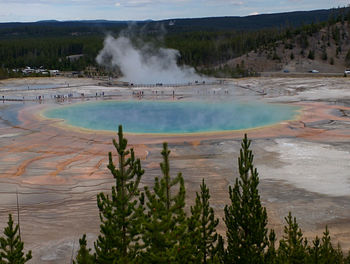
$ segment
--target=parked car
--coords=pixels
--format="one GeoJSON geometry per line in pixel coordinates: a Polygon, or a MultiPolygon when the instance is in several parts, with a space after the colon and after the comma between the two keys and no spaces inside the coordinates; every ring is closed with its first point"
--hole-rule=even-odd
{"type": "Polygon", "coordinates": [[[350,69],[347,69],[343,72],[346,74],[350,74],[350,69]]]}
{"type": "Polygon", "coordinates": [[[314,69],[309,71],[311,73],[319,73],[319,71],[314,69]]]}

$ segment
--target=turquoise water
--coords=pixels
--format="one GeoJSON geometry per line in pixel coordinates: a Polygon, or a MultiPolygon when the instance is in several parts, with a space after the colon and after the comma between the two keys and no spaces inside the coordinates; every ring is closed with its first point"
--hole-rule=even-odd
{"type": "Polygon", "coordinates": [[[102,101],[96,102],[83,103],[55,108],[45,112],[44,115],[49,118],[53,118],[64,119],[67,124],[79,127],[96,130],[107,130],[116,131],[119,124],[123,125],[124,132],[139,133],[189,133],[222,131],[245,129],[273,124],[285,120],[289,120],[295,118],[298,108],[293,106],[272,104],[266,104],[255,102],[241,103],[236,101],[224,102],[215,102],[195,101],[191,102],[139,101],[102,101]]]}

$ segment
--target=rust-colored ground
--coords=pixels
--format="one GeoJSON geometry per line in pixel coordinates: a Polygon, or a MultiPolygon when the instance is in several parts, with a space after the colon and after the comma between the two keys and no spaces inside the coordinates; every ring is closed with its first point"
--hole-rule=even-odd
{"type": "MultiPolygon", "coordinates": [[[[283,229],[283,218],[291,211],[297,218],[308,237],[320,236],[327,223],[335,242],[339,241],[345,250],[350,248],[350,172],[350,118],[349,95],[345,88],[350,82],[342,78],[306,80],[282,79],[261,79],[240,80],[235,83],[235,87],[243,86],[241,94],[257,97],[261,100],[289,103],[301,106],[302,110],[298,120],[290,121],[268,127],[232,132],[190,135],[126,135],[146,171],[142,184],[152,185],[154,177],[160,175],[159,165],[162,142],[167,141],[171,150],[171,161],[172,173],[182,172],[186,183],[188,205],[192,204],[203,177],[210,188],[212,198],[211,203],[214,207],[222,224],[223,208],[228,202],[228,185],[232,184],[237,174],[237,161],[242,135],[247,132],[252,140],[256,166],[260,174],[260,190],[263,203],[267,208],[269,219],[269,226],[275,228],[279,236],[283,229]],[[331,88],[342,89],[336,99],[341,103],[330,102],[319,96],[325,93],[317,84],[327,85],[331,88]],[[298,90],[302,84],[313,89],[307,90],[298,90]],[[266,95],[260,96],[253,91],[263,91],[266,95]]],[[[112,138],[117,134],[106,132],[94,132],[64,127],[60,122],[43,118],[39,113],[54,104],[50,101],[43,104],[27,103],[19,112],[20,125],[14,126],[4,120],[0,127],[0,209],[1,228],[5,225],[7,213],[16,213],[16,190],[19,196],[21,227],[22,234],[26,247],[33,250],[34,256],[32,263],[68,263],[78,246],[78,239],[86,232],[90,243],[95,240],[99,229],[99,221],[95,195],[101,191],[108,192],[114,181],[106,166],[108,161],[107,152],[113,151],[112,138]]],[[[7,111],[11,105],[6,101],[0,111],[7,111]]],[[[179,89],[178,94],[182,92],[186,95],[190,92],[179,89]]]]}

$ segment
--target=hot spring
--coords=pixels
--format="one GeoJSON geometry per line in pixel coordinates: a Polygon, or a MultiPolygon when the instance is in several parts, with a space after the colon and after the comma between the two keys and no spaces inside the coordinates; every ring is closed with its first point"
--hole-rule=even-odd
{"type": "Polygon", "coordinates": [[[46,111],[44,115],[49,118],[62,119],[66,124],[87,129],[116,131],[119,124],[123,124],[123,131],[131,133],[160,133],[164,134],[171,133],[179,134],[186,133],[214,132],[246,129],[274,124],[286,120],[290,120],[295,118],[298,111],[298,107],[278,104],[269,104],[258,102],[240,102],[236,101],[218,102],[193,101],[100,101],[98,102],[79,103],[73,105],[57,107],[46,111]]]}

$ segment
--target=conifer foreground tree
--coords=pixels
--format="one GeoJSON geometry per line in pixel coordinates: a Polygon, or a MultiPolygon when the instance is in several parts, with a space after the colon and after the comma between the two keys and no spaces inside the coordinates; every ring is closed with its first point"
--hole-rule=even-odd
{"type": "Polygon", "coordinates": [[[320,262],[318,263],[332,263],[336,264],[338,263],[342,263],[343,259],[343,255],[339,245],[337,249],[334,248],[331,242],[331,239],[329,231],[327,226],[326,226],[321,242],[319,249],[320,257],[320,262]]]}
{"type": "Polygon", "coordinates": [[[192,239],[197,248],[197,253],[201,259],[200,263],[212,263],[219,260],[214,258],[217,251],[216,244],[218,239],[218,235],[216,232],[216,228],[219,222],[215,217],[214,211],[209,202],[210,196],[209,190],[206,185],[203,178],[200,188],[200,193],[196,193],[196,200],[195,204],[191,209],[191,213],[192,215],[189,221],[192,226],[192,239]]]}
{"type": "Polygon", "coordinates": [[[320,246],[320,240],[317,235],[312,243],[313,245],[314,246],[309,246],[307,250],[308,250],[308,255],[309,261],[310,263],[314,263],[316,264],[321,263],[320,246]]]}
{"type": "Polygon", "coordinates": [[[268,248],[266,252],[265,253],[264,263],[270,264],[274,264],[278,263],[277,256],[277,252],[275,247],[276,241],[276,235],[274,229],[270,230],[269,237],[268,248]]]}
{"type": "MultiPolygon", "coordinates": [[[[291,212],[285,219],[287,223],[284,229],[284,233],[277,250],[275,246],[277,239],[273,229],[268,235],[266,210],[261,204],[258,189],[259,179],[257,171],[253,165],[253,155],[250,146],[251,142],[245,135],[241,145],[240,155],[238,159],[239,175],[233,187],[228,187],[231,203],[225,207],[226,240],[227,244],[226,249],[224,239],[215,232],[218,222],[209,203],[210,196],[209,189],[203,180],[196,198],[195,205],[191,207],[191,216],[187,217],[185,210],[185,189],[184,180],[180,172],[176,177],[170,177],[169,152],[167,143],[163,144],[161,169],[162,177],[156,177],[153,189],[145,188],[145,193],[140,193],[138,186],[144,172],[141,168],[140,160],[135,158],[133,150],[127,150],[127,140],[123,136],[121,125],[118,134],[119,141],[112,140],[118,154],[118,169],[114,164],[110,152],[108,167],[116,180],[116,185],[112,187],[111,197],[100,192],[97,197],[101,223],[99,236],[94,245],[95,253],[91,254],[87,247],[86,234],[79,241],[80,247],[74,264],[113,264],[136,263],[157,264],[204,263],[265,264],[340,263],[350,263],[350,256],[344,259],[340,246],[333,248],[327,226],[321,240],[317,236],[310,247],[291,212]]],[[[23,244],[17,235],[18,225],[14,228],[11,214],[5,232],[6,238],[0,238],[0,263],[24,263],[31,259],[31,251],[24,258],[23,244]]]]}
{"type": "MultiPolygon", "coordinates": [[[[278,255],[279,263],[294,264],[302,264],[307,262],[307,240],[303,236],[303,234],[297,222],[295,217],[293,218],[290,211],[288,215],[285,219],[287,224],[284,228],[284,235],[280,242],[278,250],[278,255]]],[[[316,247],[315,250],[319,250],[316,247]]]]}
{"type": "Polygon", "coordinates": [[[4,233],[5,237],[0,237],[0,264],[23,264],[32,258],[31,251],[29,251],[24,257],[23,249],[24,245],[20,237],[17,233],[19,228],[18,223],[14,228],[14,224],[11,213],[9,215],[8,226],[4,229],[4,233]]]}
{"type": "Polygon", "coordinates": [[[167,143],[164,143],[162,153],[163,161],[160,165],[163,176],[160,179],[156,176],[154,188],[152,192],[148,187],[144,187],[147,199],[146,206],[147,212],[145,216],[143,234],[142,238],[145,245],[145,252],[143,255],[143,263],[192,263],[192,259],[196,258],[194,245],[191,245],[187,227],[187,218],[184,210],[185,204],[185,189],[183,177],[180,172],[176,177],[172,178],[170,176],[169,156],[170,152],[167,147],[167,143]]]}
{"type": "Polygon", "coordinates": [[[111,197],[103,193],[97,194],[97,202],[100,213],[100,218],[101,222],[100,229],[100,234],[95,244],[95,248],[96,262],[101,264],[118,263],[132,263],[136,261],[140,248],[139,242],[140,238],[140,231],[141,223],[140,216],[143,210],[142,199],[141,195],[141,202],[137,199],[140,197],[138,186],[144,171],[141,167],[140,160],[135,158],[133,149],[127,150],[127,140],[123,137],[122,126],[119,126],[118,137],[118,142],[113,139],[113,144],[117,150],[118,156],[118,169],[114,164],[111,151],[109,154],[109,162],[108,167],[116,181],[116,185],[112,187],[112,192],[111,197]]]}
{"type": "Polygon", "coordinates": [[[227,247],[225,257],[225,262],[242,264],[251,263],[259,264],[264,262],[264,251],[268,244],[267,229],[267,216],[266,209],[261,204],[258,189],[259,180],[257,171],[253,166],[253,155],[251,150],[249,149],[251,141],[247,139],[246,133],[241,144],[240,156],[238,159],[239,171],[239,175],[233,187],[229,186],[229,193],[231,204],[225,206],[225,217],[224,219],[227,229],[226,233],[227,237],[227,247]]]}
{"type": "Polygon", "coordinates": [[[87,246],[86,235],[85,233],[81,239],[79,239],[80,248],[77,255],[76,260],[77,261],[73,261],[73,264],[94,264],[95,262],[94,258],[90,253],[91,249],[88,249],[87,246]]]}

